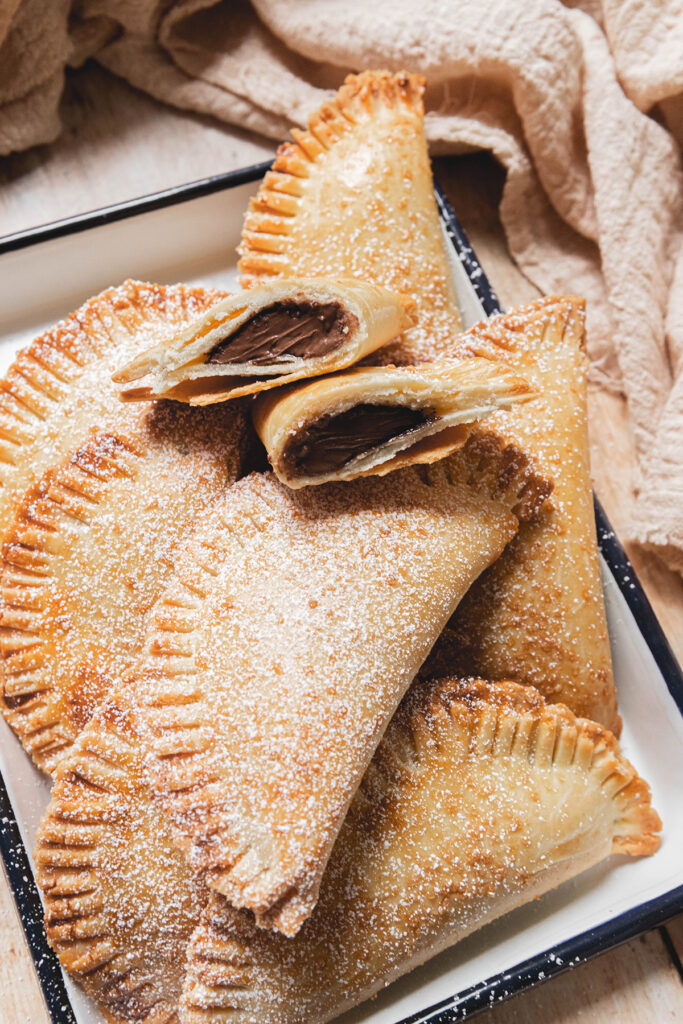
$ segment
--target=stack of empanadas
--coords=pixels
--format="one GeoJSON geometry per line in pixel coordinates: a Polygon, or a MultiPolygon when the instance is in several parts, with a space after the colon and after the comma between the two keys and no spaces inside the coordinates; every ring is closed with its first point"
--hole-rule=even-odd
{"type": "Polygon", "coordinates": [[[493,919],[613,854],[654,853],[660,827],[647,787],[622,754],[593,523],[586,437],[583,302],[572,297],[543,300],[464,331],[436,207],[422,123],[421,78],[383,72],[354,75],[279,154],[245,217],[239,294],[128,283],[94,299],[19,355],[0,389],[2,574],[0,637],[3,713],[37,764],[56,779],[34,852],[49,942],[113,1023],[321,1024],[493,919]],[[251,415],[274,472],[247,472],[259,441],[247,424],[251,415]]]}
{"type": "Polygon", "coordinates": [[[164,587],[172,570],[174,545],[189,529],[195,516],[215,501],[238,476],[245,451],[245,412],[234,406],[223,406],[212,415],[174,403],[143,407],[122,405],[110,377],[117,364],[165,333],[179,328],[216,300],[219,294],[181,287],[165,288],[129,282],[92,300],[21,353],[4,380],[1,395],[5,450],[0,501],[3,543],[0,567],[0,652],[3,658],[1,683],[5,717],[41,769],[50,772],[134,657],[142,641],[145,615],[164,587]]]}

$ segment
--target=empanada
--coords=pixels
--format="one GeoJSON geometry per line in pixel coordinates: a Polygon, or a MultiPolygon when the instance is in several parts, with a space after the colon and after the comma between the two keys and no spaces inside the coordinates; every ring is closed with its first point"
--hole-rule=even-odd
{"type": "Polygon", "coordinates": [[[399,343],[377,353],[383,363],[420,363],[445,355],[462,324],[433,189],[432,176],[424,133],[422,97],[425,81],[419,76],[381,71],[348,76],[335,98],[310,117],[308,132],[293,131],[294,141],[283,144],[246,216],[240,251],[241,281],[246,288],[280,277],[345,274],[413,297],[417,305],[417,324],[404,333],[399,343]]]}
{"type": "Polygon", "coordinates": [[[389,476],[290,492],[268,474],[245,477],[207,514],[194,539],[181,547],[172,583],[151,613],[146,651],[130,688],[155,787],[195,867],[206,871],[207,881],[237,905],[253,909],[260,924],[293,935],[314,906],[322,873],[345,812],[391,715],[461,596],[516,532],[517,517],[532,514],[549,489],[518,449],[502,446],[496,434],[479,433],[457,454],[433,466],[402,470],[389,476]]]}
{"type": "Polygon", "coordinates": [[[102,428],[112,408],[121,416],[116,388],[109,379],[114,368],[170,331],[176,330],[220,299],[224,293],[180,285],[164,287],[132,280],[97,295],[21,351],[0,383],[0,540],[4,534],[27,487],[70,449],[83,442],[92,427],[102,428]]]}
{"type": "Polygon", "coordinates": [[[368,475],[383,475],[405,465],[432,463],[463,447],[474,423],[487,418],[492,412],[532,398],[535,393],[524,380],[489,360],[468,359],[447,364],[430,363],[417,367],[358,367],[343,373],[273,393],[258,400],[254,408],[254,422],[275,473],[282,482],[293,488],[368,475]]]}
{"type": "Polygon", "coordinates": [[[45,903],[47,936],[64,966],[82,983],[112,1021],[154,1024],[175,1021],[186,968],[180,1020],[192,1024],[228,1019],[249,1024],[325,1021],[484,923],[529,900],[610,853],[650,854],[657,848],[659,820],[649,805],[648,788],[620,755],[611,735],[558,706],[547,707],[535,691],[510,684],[486,684],[469,680],[415,686],[392,721],[354,799],[324,877],[319,905],[293,940],[256,930],[248,913],[232,910],[221,896],[212,897],[174,845],[168,824],[147,788],[141,751],[122,691],[104,703],[58,767],[52,798],[37,837],[35,860],[45,903]],[[481,859],[479,828],[487,834],[488,857],[481,859]]]}
{"type": "Polygon", "coordinates": [[[119,704],[108,701],[97,714],[58,767],[51,799],[38,833],[34,857],[45,906],[45,931],[63,966],[83,984],[87,992],[99,1002],[109,1022],[133,1024],[178,1024],[177,1005],[183,979],[187,943],[210,893],[194,874],[173,842],[170,827],[153,803],[144,780],[144,766],[133,728],[119,704]]]}
{"type": "Polygon", "coordinates": [[[6,535],[0,562],[0,691],[3,714],[39,767],[50,773],[98,705],[138,653],[144,632],[144,617],[171,575],[175,544],[191,528],[194,518],[220,498],[239,473],[245,445],[245,414],[233,404],[210,410],[194,410],[176,403],[164,402],[137,408],[136,424],[130,415],[111,416],[112,429],[98,434],[70,453],[28,490],[6,535]]]}
{"type": "Polygon", "coordinates": [[[613,735],[593,723],[577,718],[562,705],[548,706],[533,689],[510,684],[444,680],[426,692],[417,685],[391,723],[354,800],[337,840],[313,915],[292,940],[261,930],[215,895],[190,943],[181,1012],[182,1024],[302,1024],[322,1024],[370,996],[390,982],[488,922],[529,901],[612,854],[649,855],[658,848],[660,820],[650,805],[649,788],[621,755],[613,735]]]}
{"type": "Polygon", "coordinates": [[[120,391],[124,400],[148,400],[158,397],[168,397],[201,406],[277,387],[306,377],[317,376],[350,366],[398,335],[411,321],[412,300],[403,298],[379,286],[349,279],[302,278],[276,281],[222,300],[166,341],[140,354],[112,376],[117,383],[143,382],[120,391]]]}
{"type": "Polygon", "coordinates": [[[434,649],[423,673],[431,675],[480,675],[493,680],[511,678],[537,687],[547,700],[565,703],[577,714],[596,720],[618,735],[620,727],[601,582],[591,486],[586,418],[586,358],[584,352],[584,300],[573,297],[549,297],[479,324],[462,336],[457,352],[501,359],[538,389],[538,399],[531,405],[495,414],[490,421],[503,434],[532,453],[538,465],[554,482],[553,494],[533,523],[524,523],[500,560],[473,586],[434,649]]]}
{"type": "Polygon", "coordinates": [[[510,413],[498,413],[493,422],[542,458],[544,469],[556,481],[555,502],[537,522],[524,528],[504,558],[468,597],[425,670],[431,674],[479,675],[494,679],[511,678],[538,686],[549,699],[566,702],[576,713],[595,719],[618,734],[620,729],[600,580],[590,486],[585,413],[585,364],[581,300],[551,298],[486,322],[458,340],[449,315],[453,285],[431,190],[428,161],[420,135],[422,81],[412,76],[366,73],[349,78],[335,100],[312,116],[309,134],[296,133],[296,144],[284,144],[245,220],[241,267],[245,283],[282,274],[352,272],[415,296],[418,308],[418,326],[404,336],[405,345],[396,361],[411,362],[481,353],[502,360],[546,394],[546,398],[510,413]],[[411,230],[408,220],[416,215],[421,229],[411,230]],[[433,256],[425,262],[425,237],[433,256]],[[419,151],[420,174],[415,178],[414,165],[419,151]],[[399,119],[412,128],[396,130],[399,119]]]}

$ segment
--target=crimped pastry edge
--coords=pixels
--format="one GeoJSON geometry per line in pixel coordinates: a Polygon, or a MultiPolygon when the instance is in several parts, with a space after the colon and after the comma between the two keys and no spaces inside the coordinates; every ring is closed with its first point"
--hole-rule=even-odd
{"type": "Polygon", "coordinates": [[[121,811],[120,794],[132,792],[131,766],[141,760],[133,723],[115,699],[100,707],[96,730],[90,727],[58,767],[51,800],[39,827],[34,854],[37,882],[44,896],[46,936],[65,969],[75,976],[112,1024],[179,1024],[177,999],[150,999],[145,949],[124,949],[115,933],[104,929],[103,903],[99,875],[108,868],[98,860],[97,848],[105,830],[117,826],[121,811]],[[73,789],[81,792],[78,809],[73,804],[73,789]]]}
{"type": "Polygon", "coordinates": [[[3,547],[0,562],[0,655],[3,659],[0,692],[4,717],[38,767],[51,774],[60,758],[75,739],[75,735],[50,701],[51,688],[42,669],[45,663],[43,648],[47,641],[42,631],[41,588],[49,583],[51,573],[50,564],[56,544],[58,549],[60,532],[87,524],[93,511],[105,499],[108,485],[116,479],[134,475],[143,453],[133,437],[111,432],[96,436],[49,471],[27,492],[3,547]]]}
{"type": "MultiPolygon", "coordinates": [[[[327,501],[339,492],[354,506],[354,491],[346,484],[334,484],[318,499],[313,496],[319,489],[288,492],[269,475],[251,474],[232,486],[229,509],[214,506],[211,522],[202,524],[194,536],[187,541],[177,563],[176,576],[150,614],[145,655],[133,674],[133,684],[129,690],[143,734],[155,752],[149,763],[156,795],[175,826],[178,843],[197,869],[205,871],[208,885],[228,894],[235,904],[252,909],[260,925],[294,935],[310,912],[316,899],[320,876],[306,865],[287,875],[272,851],[269,836],[258,821],[249,821],[250,832],[221,817],[220,780],[215,779],[200,713],[204,695],[195,660],[205,607],[220,572],[221,551],[228,553],[248,545],[250,536],[268,528],[283,507],[293,505],[294,518],[305,514],[311,500],[323,516],[327,501]],[[216,828],[221,821],[221,844],[213,847],[201,838],[207,827],[216,828]],[[235,520],[233,503],[245,500],[248,511],[235,520]]],[[[406,486],[419,492],[424,488],[463,488],[508,510],[533,514],[546,495],[551,484],[537,474],[522,451],[504,443],[496,434],[473,434],[463,450],[437,464],[404,470],[406,486]]],[[[501,531],[499,551],[514,533],[513,516],[501,531]]],[[[371,502],[378,482],[366,479],[360,487],[371,502]]]]}
{"type": "Polygon", "coordinates": [[[366,119],[379,105],[391,109],[399,108],[420,120],[424,113],[422,99],[426,82],[422,76],[403,72],[396,74],[386,71],[369,72],[348,76],[336,96],[310,116],[307,131],[292,130],[293,140],[283,143],[278,149],[272,168],[266,175],[256,198],[250,201],[244,224],[239,260],[240,284],[247,289],[261,278],[280,274],[282,267],[279,251],[289,232],[288,221],[296,211],[297,198],[305,193],[305,181],[315,164],[356,122],[366,119]]]}
{"type": "MultiPolygon", "coordinates": [[[[354,812],[379,805],[403,773],[409,775],[415,762],[439,748],[453,713],[465,707],[473,722],[468,745],[473,757],[529,760],[543,771],[578,763],[617,806],[611,853],[647,856],[658,849],[661,820],[650,804],[649,788],[621,754],[615,737],[603,727],[576,716],[563,705],[548,705],[536,690],[510,682],[490,683],[477,679],[441,679],[411,689],[395,716],[360,787],[354,805],[354,812]],[[527,727],[520,726],[520,718],[527,719],[527,727]]],[[[182,1024],[217,1024],[218,1020],[254,1021],[253,1013],[240,1008],[239,992],[251,986],[250,971],[255,964],[248,950],[257,930],[248,916],[231,908],[221,896],[213,895],[188,946],[188,967],[181,1004],[182,1024]]],[[[562,862],[540,874],[536,884],[532,879],[521,900],[520,893],[502,896],[497,906],[460,935],[459,939],[590,867],[601,854],[596,851],[574,859],[571,871],[562,862]]],[[[394,965],[395,969],[363,991],[343,1000],[331,1016],[328,1010],[314,1020],[319,1024],[368,998],[391,981],[423,962],[426,954],[422,949],[414,961],[394,965]]],[[[264,1024],[272,1024],[279,1018],[276,1004],[272,1015],[263,1016],[264,1024]]],[[[452,944],[446,940],[430,951],[430,957],[452,944]]]]}

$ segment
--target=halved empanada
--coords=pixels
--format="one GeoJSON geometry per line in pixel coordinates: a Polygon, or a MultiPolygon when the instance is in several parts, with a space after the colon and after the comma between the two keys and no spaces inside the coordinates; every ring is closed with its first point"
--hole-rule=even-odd
{"type": "Polygon", "coordinates": [[[172,840],[171,829],[152,801],[145,780],[144,765],[132,726],[119,704],[110,701],[102,707],[59,766],[50,802],[38,833],[34,857],[45,906],[46,935],[63,965],[99,1003],[108,1021],[124,1024],[177,1024],[178,1001],[184,976],[186,945],[210,893],[191,871],[172,840]]]}
{"type": "MultiPolygon", "coordinates": [[[[601,590],[590,487],[585,414],[585,363],[580,299],[549,299],[480,325],[463,343],[456,339],[453,284],[431,188],[428,161],[421,135],[421,81],[413,76],[367,73],[349,78],[335,100],[312,116],[309,133],[297,133],[295,144],[284,144],[245,220],[241,266],[244,283],[295,273],[353,273],[415,296],[419,325],[405,334],[396,361],[414,362],[482,353],[504,361],[547,395],[544,399],[509,413],[496,414],[495,424],[542,456],[544,469],[558,483],[554,505],[536,523],[523,529],[505,557],[470,595],[425,670],[431,673],[474,674],[496,679],[513,678],[538,686],[549,699],[565,701],[575,712],[593,718],[618,733],[620,728],[601,590]]],[[[382,351],[383,360],[395,355],[393,344],[382,351]]]]}
{"type": "Polygon", "coordinates": [[[83,442],[92,427],[104,428],[108,414],[114,410],[121,424],[117,391],[110,378],[115,367],[197,316],[223,296],[221,292],[179,285],[164,287],[132,280],[97,295],[21,351],[0,383],[0,534],[2,538],[27,487],[70,449],[83,442]]]}
{"type": "Polygon", "coordinates": [[[198,411],[170,402],[137,408],[136,424],[129,414],[111,418],[113,429],[96,435],[47,472],[28,490],[6,535],[0,562],[0,703],[5,717],[39,767],[50,773],[98,706],[139,652],[146,613],[163,590],[172,572],[175,545],[192,527],[194,518],[220,498],[239,473],[246,437],[244,413],[234,405],[198,411]]]}
{"type": "Polygon", "coordinates": [[[369,475],[383,475],[405,465],[432,463],[463,447],[473,425],[493,412],[534,397],[534,392],[525,381],[487,359],[468,359],[447,364],[428,363],[418,367],[358,367],[344,373],[301,385],[260,398],[254,409],[254,422],[275,473],[282,482],[294,488],[369,475]]]}
{"type": "Polygon", "coordinates": [[[311,917],[292,940],[261,930],[215,895],[190,943],[181,1012],[183,1024],[213,1024],[225,1020],[242,1024],[322,1024],[377,992],[390,982],[493,919],[529,901],[613,853],[645,856],[658,849],[660,820],[650,805],[648,786],[621,755],[613,735],[593,723],[577,718],[562,705],[548,706],[534,690],[511,684],[444,680],[426,692],[418,685],[391,723],[344,822],[322,884],[319,902],[311,917]]]}
{"type": "Polygon", "coordinates": [[[181,546],[172,583],[151,614],[146,649],[130,691],[155,788],[193,864],[237,906],[252,908],[260,924],[293,935],[314,906],[323,870],[346,810],[390,717],[454,608],[475,578],[498,556],[517,528],[516,515],[532,514],[549,489],[518,449],[503,447],[495,434],[473,436],[461,451],[435,465],[352,482],[290,492],[269,474],[244,477],[206,517],[193,540],[181,546]]]}
{"type": "Polygon", "coordinates": [[[460,338],[457,353],[491,357],[503,361],[537,388],[538,397],[534,404],[495,414],[489,422],[505,436],[532,453],[538,465],[554,480],[553,494],[533,523],[524,523],[500,560],[472,588],[436,645],[423,673],[434,675],[480,675],[494,680],[511,678],[537,687],[547,700],[565,703],[577,714],[596,720],[619,735],[620,727],[601,582],[591,485],[586,417],[586,358],[584,352],[584,300],[574,297],[550,297],[478,324],[460,338]]]}
{"type": "Polygon", "coordinates": [[[178,333],[153,348],[143,352],[112,376],[115,382],[128,383],[142,379],[142,384],[123,389],[120,397],[130,401],[167,397],[201,406],[277,387],[306,377],[317,376],[351,366],[399,334],[412,320],[408,311],[414,304],[381,287],[349,279],[302,278],[290,280],[280,280],[222,300],[178,333]]]}
{"type": "Polygon", "coordinates": [[[446,355],[462,324],[434,194],[430,163],[424,134],[422,96],[425,81],[419,76],[381,71],[348,76],[335,98],[310,117],[308,132],[293,131],[294,141],[283,144],[246,216],[240,251],[241,281],[246,288],[282,277],[343,274],[378,284],[416,299],[418,323],[380,353],[381,362],[423,362],[446,355]]]}

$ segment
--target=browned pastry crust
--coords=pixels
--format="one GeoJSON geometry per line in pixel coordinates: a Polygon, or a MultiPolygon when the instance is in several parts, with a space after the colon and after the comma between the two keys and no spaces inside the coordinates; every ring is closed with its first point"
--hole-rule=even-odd
{"type": "Polygon", "coordinates": [[[144,780],[144,768],[132,725],[116,701],[103,706],[58,768],[51,800],[38,833],[35,854],[37,881],[43,892],[47,938],[64,966],[98,1002],[108,1021],[123,1024],[178,1024],[177,1003],[182,984],[187,941],[208,898],[208,891],[189,869],[172,840],[170,828],[151,801],[144,780]]]}
{"type": "Polygon", "coordinates": [[[129,692],[148,754],[152,782],[193,864],[206,872],[208,884],[227,895],[235,905],[252,909],[261,925],[294,934],[314,906],[323,870],[346,810],[389,719],[455,605],[479,573],[497,557],[518,526],[511,507],[530,515],[548,491],[519,450],[504,447],[494,434],[475,437],[459,453],[435,465],[356,482],[289,491],[267,474],[240,480],[202,522],[193,540],[181,547],[172,584],[151,613],[146,650],[129,692]]]}
{"type": "Polygon", "coordinates": [[[217,895],[199,923],[210,895],[174,846],[168,824],[150,794],[133,719],[126,711],[125,688],[103,704],[59,766],[51,801],[38,834],[35,859],[45,902],[47,935],[62,963],[99,1003],[107,1019],[118,1024],[216,1024],[222,1021],[262,1024],[323,1021],[477,927],[535,896],[611,852],[644,855],[656,850],[660,823],[649,803],[648,788],[621,755],[612,736],[594,723],[578,720],[562,706],[547,707],[536,691],[514,685],[448,680],[413,688],[387,730],[351,806],[324,878],[319,905],[294,940],[259,931],[248,914],[233,910],[217,895]],[[183,982],[187,942],[194,925],[180,1014],[177,1004],[183,982]],[[487,835],[487,855],[481,852],[481,830],[487,835]]]}
{"type": "Polygon", "coordinates": [[[172,571],[175,544],[190,530],[195,516],[209,507],[237,477],[245,444],[244,414],[234,406],[200,411],[165,402],[138,410],[135,423],[124,413],[119,431],[100,432],[50,470],[27,492],[7,533],[0,560],[0,697],[3,714],[39,767],[50,772],[139,651],[144,634],[145,615],[164,587],[172,571]]]}
{"type": "Polygon", "coordinates": [[[488,356],[505,362],[537,388],[538,398],[530,405],[495,414],[489,422],[501,433],[529,451],[554,484],[553,494],[533,523],[524,524],[500,560],[476,583],[441,636],[423,670],[423,675],[480,675],[494,680],[511,678],[537,687],[547,700],[565,702],[575,713],[599,722],[619,735],[620,725],[600,575],[590,475],[586,414],[586,358],[584,352],[584,300],[574,297],[549,297],[477,325],[460,338],[458,355],[488,356]]]}
{"type": "Polygon", "coordinates": [[[110,375],[116,365],[196,316],[222,297],[222,292],[178,285],[165,287],[137,281],[127,281],[119,287],[107,289],[47,331],[19,353],[0,384],[0,535],[2,539],[25,490],[44,470],[85,439],[92,426],[103,427],[108,414],[120,404],[110,375]]]}
{"type": "Polygon", "coordinates": [[[415,686],[390,725],[347,815],[327,870],[316,909],[293,940],[260,930],[216,895],[190,942],[181,1011],[182,1024],[323,1024],[486,923],[541,894],[611,854],[651,855],[658,847],[661,822],[650,804],[648,786],[621,755],[614,737],[596,724],[577,718],[562,705],[547,706],[536,691],[509,683],[441,680],[430,688],[415,686]]]}
{"type": "Polygon", "coordinates": [[[240,251],[241,282],[245,288],[281,276],[347,274],[413,297],[417,304],[417,325],[404,333],[400,344],[389,346],[381,352],[382,362],[424,362],[447,354],[461,325],[455,289],[433,191],[433,184],[423,125],[423,79],[417,75],[381,71],[349,76],[334,98],[310,116],[308,131],[293,131],[294,141],[282,145],[246,216],[240,251]]]}
{"type": "MultiPolygon", "coordinates": [[[[564,701],[578,713],[599,720],[618,734],[620,729],[600,582],[591,499],[585,415],[585,367],[582,300],[550,298],[479,325],[465,344],[427,320],[438,349],[427,353],[419,342],[405,346],[401,361],[478,353],[503,360],[547,395],[525,410],[499,414],[493,422],[519,445],[529,447],[556,483],[556,499],[538,523],[522,530],[511,549],[468,598],[425,670],[431,673],[474,674],[496,679],[514,678],[540,687],[548,699],[564,701]]],[[[367,202],[366,222],[375,235],[375,245],[357,247],[343,226],[336,232],[334,190],[323,194],[319,186],[329,178],[342,182],[357,132],[364,140],[364,126],[386,124],[386,110],[417,113],[422,85],[412,78],[373,73],[351,77],[333,104],[313,115],[310,132],[282,148],[246,218],[241,265],[246,284],[261,275],[321,271],[318,263],[309,264],[314,223],[323,223],[322,235],[334,241],[315,259],[324,260],[325,273],[338,273],[368,250],[382,260],[395,244],[416,279],[400,287],[430,305],[422,289],[425,280],[441,280],[441,270],[432,269],[417,280],[423,268],[418,232],[407,231],[395,211],[397,194],[390,185],[391,201],[382,190],[383,163],[377,163],[351,194],[352,203],[367,202]],[[383,228],[380,224],[387,204],[392,212],[383,228]],[[351,108],[353,125],[347,133],[346,115],[351,108]]],[[[392,286],[371,263],[362,269],[367,276],[392,286]]],[[[439,224],[430,221],[432,238],[439,238],[439,224]]],[[[395,151],[395,166],[403,167],[395,151]]]]}

